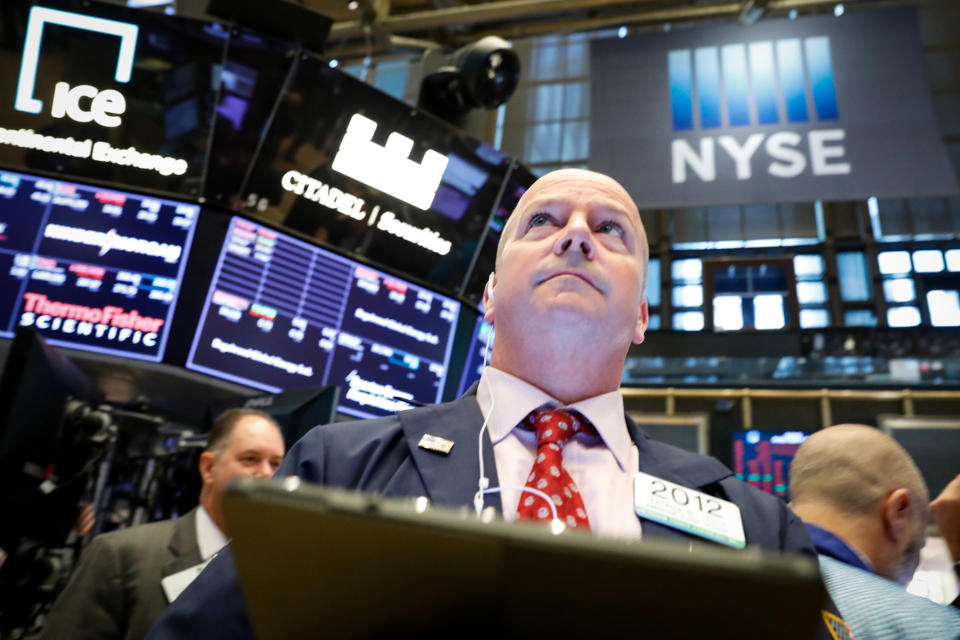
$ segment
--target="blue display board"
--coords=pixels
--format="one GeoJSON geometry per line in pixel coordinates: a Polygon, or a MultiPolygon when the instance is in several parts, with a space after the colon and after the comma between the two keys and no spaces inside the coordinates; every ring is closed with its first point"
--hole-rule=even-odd
{"type": "Polygon", "coordinates": [[[377,416],[441,401],[460,304],[452,299],[256,223],[236,217],[231,221],[186,364],[188,368],[273,392],[329,384],[341,386],[340,412],[362,417],[377,416]]]}
{"type": "Polygon", "coordinates": [[[17,325],[32,326],[53,344],[155,361],[161,361],[200,206],[191,204],[0,170],[0,335],[11,338],[17,325]]]}

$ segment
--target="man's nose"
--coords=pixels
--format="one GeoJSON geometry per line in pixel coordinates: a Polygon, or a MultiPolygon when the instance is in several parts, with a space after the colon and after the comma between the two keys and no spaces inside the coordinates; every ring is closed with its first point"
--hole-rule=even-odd
{"type": "Polygon", "coordinates": [[[271,478],[273,475],[273,468],[269,461],[270,460],[264,460],[255,466],[253,473],[253,477],[258,478],[271,478]]]}
{"type": "Polygon", "coordinates": [[[589,225],[585,219],[578,215],[573,215],[568,220],[555,246],[554,253],[559,256],[569,252],[578,252],[588,259],[593,259],[595,254],[594,240],[589,225]]]}

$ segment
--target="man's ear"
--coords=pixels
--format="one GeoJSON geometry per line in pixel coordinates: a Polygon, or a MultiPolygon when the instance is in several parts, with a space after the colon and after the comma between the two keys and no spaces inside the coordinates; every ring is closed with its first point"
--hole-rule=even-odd
{"type": "Polygon", "coordinates": [[[644,298],[641,305],[640,310],[635,328],[635,332],[632,343],[636,344],[640,344],[644,341],[645,335],[649,320],[649,312],[647,300],[644,298]]]}
{"type": "Polygon", "coordinates": [[[495,272],[491,272],[484,288],[483,302],[484,308],[484,319],[488,322],[492,324],[494,323],[494,288],[497,280],[495,272]]]}
{"type": "Polygon", "coordinates": [[[909,491],[903,487],[893,491],[883,500],[882,515],[885,533],[891,541],[899,544],[908,539],[912,536],[912,528],[911,507],[913,499],[909,491]]]}
{"type": "Polygon", "coordinates": [[[205,451],[200,455],[198,467],[204,486],[213,482],[213,470],[216,460],[215,454],[209,451],[205,451]]]}

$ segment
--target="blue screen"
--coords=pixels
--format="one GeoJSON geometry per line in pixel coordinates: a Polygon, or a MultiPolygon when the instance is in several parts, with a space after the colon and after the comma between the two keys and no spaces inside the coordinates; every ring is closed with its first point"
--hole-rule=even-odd
{"type": "Polygon", "coordinates": [[[329,384],[341,386],[341,412],[360,417],[387,415],[419,405],[440,402],[461,303],[426,289],[256,223],[234,217],[231,222],[187,361],[186,367],[272,392],[329,384]]]}
{"type": "Polygon", "coordinates": [[[0,170],[0,323],[0,336],[11,337],[17,325],[32,326],[50,342],[64,346],[160,362],[200,207],[196,205],[0,170]]]}
{"type": "Polygon", "coordinates": [[[485,321],[481,309],[481,314],[476,321],[459,386],[458,396],[463,394],[473,383],[479,381],[484,365],[484,351],[493,347],[494,329],[492,324],[485,321]]]}

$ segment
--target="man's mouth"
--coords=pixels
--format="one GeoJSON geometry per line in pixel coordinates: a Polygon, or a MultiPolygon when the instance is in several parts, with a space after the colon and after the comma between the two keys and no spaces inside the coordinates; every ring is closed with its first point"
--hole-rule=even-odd
{"type": "Polygon", "coordinates": [[[561,270],[547,275],[541,282],[541,283],[558,277],[567,276],[577,277],[599,291],[601,290],[589,275],[575,270],[561,270]]]}

